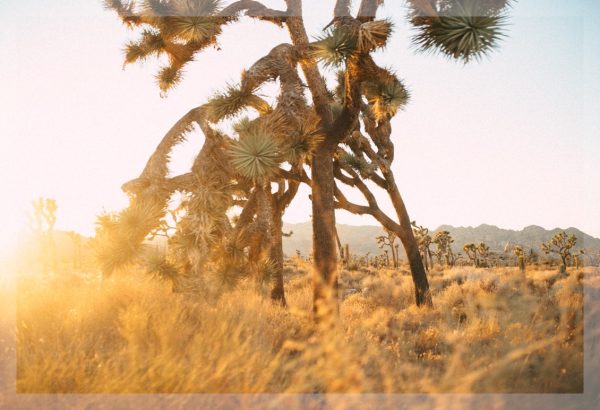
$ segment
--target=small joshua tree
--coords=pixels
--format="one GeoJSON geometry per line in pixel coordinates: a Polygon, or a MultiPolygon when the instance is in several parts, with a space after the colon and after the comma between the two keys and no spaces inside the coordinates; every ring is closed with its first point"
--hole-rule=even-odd
{"type": "Polygon", "coordinates": [[[523,249],[520,245],[515,245],[513,249],[514,254],[517,258],[518,267],[522,273],[525,273],[526,269],[525,257],[525,253],[523,249]]]}
{"type": "Polygon", "coordinates": [[[571,250],[576,244],[577,238],[573,235],[569,235],[564,231],[558,233],[551,238],[550,241],[541,245],[541,250],[547,254],[553,253],[559,255],[561,259],[561,264],[560,269],[561,273],[565,273],[569,262],[573,257],[571,250]]]}
{"type": "MultiPolygon", "coordinates": [[[[393,232],[389,230],[385,229],[386,235],[377,236],[376,238],[378,245],[380,249],[384,249],[385,247],[389,247],[391,251],[393,265],[394,269],[398,267],[398,248],[396,245],[397,235],[393,232]]],[[[387,256],[387,250],[385,250],[387,256]]]]}
{"type": "Polygon", "coordinates": [[[489,263],[490,249],[484,242],[480,242],[477,246],[477,252],[481,258],[480,262],[480,266],[487,267],[488,267],[489,263]]]}
{"type": "Polygon", "coordinates": [[[411,223],[414,235],[418,245],[422,260],[426,270],[429,271],[433,266],[432,251],[431,253],[430,246],[433,240],[429,234],[429,229],[422,226],[417,225],[415,221],[412,221],[411,223]]]}
{"type": "Polygon", "coordinates": [[[469,259],[472,263],[474,267],[479,267],[479,261],[478,257],[477,246],[473,243],[468,243],[463,246],[463,250],[465,254],[469,259]]]}
{"type": "Polygon", "coordinates": [[[440,231],[435,234],[431,242],[436,245],[436,249],[434,253],[438,259],[438,263],[442,264],[442,260],[445,259],[446,266],[453,266],[455,262],[455,256],[452,250],[451,246],[454,241],[449,232],[450,231],[440,231]]]}

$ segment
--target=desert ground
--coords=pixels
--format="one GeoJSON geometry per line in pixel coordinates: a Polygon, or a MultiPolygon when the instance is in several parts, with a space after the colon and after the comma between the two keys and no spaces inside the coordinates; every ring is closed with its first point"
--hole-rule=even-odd
{"type": "Polygon", "coordinates": [[[290,260],[286,264],[287,309],[273,304],[255,282],[244,282],[223,294],[173,293],[170,284],[134,270],[119,273],[108,279],[74,272],[51,275],[23,275],[17,279],[16,390],[21,393],[447,393],[581,393],[583,389],[583,281],[598,283],[598,269],[570,270],[563,276],[555,270],[528,270],[524,276],[517,268],[480,268],[458,267],[430,272],[434,308],[414,306],[413,286],[407,270],[365,268],[342,272],[339,291],[342,301],[335,323],[314,324],[311,318],[311,289],[308,265],[304,261],[290,260]]]}

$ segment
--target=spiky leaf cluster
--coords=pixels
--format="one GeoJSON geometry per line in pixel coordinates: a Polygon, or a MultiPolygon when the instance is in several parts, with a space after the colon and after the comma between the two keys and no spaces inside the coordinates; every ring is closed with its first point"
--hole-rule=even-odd
{"type": "Polygon", "coordinates": [[[357,26],[337,24],[326,32],[323,36],[317,37],[316,41],[311,44],[312,56],[320,61],[327,67],[338,67],[342,65],[351,57],[363,53],[369,53],[378,49],[385,47],[389,38],[393,31],[393,24],[388,20],[377,20],[363,23],[357,26]]]}
{"type": "Polygon", "coordinates": [[[386,46],[388,39],[393,32],[393,25],[391,21],[387,20],[376,20],[374,21],[366,22],[361,25],[358,32],[358,38],[357,42],[358,48],[361,52],[370,52],[386,46]]]}
{"type": "Polygon", "coordinates": [[[358,37],[349,29],[342,26],[336,26],[328,31],[324,36],[320,36],[312,44],[312,56],[323,63],[327,67],[338,67],[344,64],[344,62],[358,50],[358,37]]]}
{"type": "Polygon", "coordinates": [[[125,64],[130,64],[145,59],[150,56],[167,55],[169,64],[161,68],[156,76],[156,80],[161,92],[165,93],[180,82],[184,65],[191,61],[196,53],[216,43],[217,37],[222,32],[222,26],[235,18],[219,16],[220,0],[149,0],[124,2],[120,0],[105,0],[105,6],[110,9],[115,10],[125,25],[129,28],[144,27],[138,40],[127,43],[125,47],[125,64]]]}
{"type": "Polygon", "coordinates": [[[376,168],[376,166],[368,161],[362,156],[358,156],[352,153],[344,151],[340,156],[339,161],[343,166],[347,166],[351,168],[360,174],[363,178],[367,178],[373,173],[376,168]]]}
{"type": "Polygon", "coordinates": [[[282,141],[284,156],[287,161],[292,165],[307,164],[320,143],[325,139],[318,117],[312,114],[306,117],[295,130],[286,138],[282,141]]]}
{"type": "Polygon", "coordinates": [[[232,142],[229,151],[232,165],[241,176],[260,184],[266,183],[278,170],[281,159],[281,151],[274,137],[270,134],[263,132],[251,132],[246,134],[241,135],[239,139],[232,142]]]}
{"type": "Polygon", "coordinates": [[[116,214],[104,214],[98,217],[94,245],[97,258],[105,274],[109,274],[138,258],[144,248],[144,241],[148,233],[157,227],[165,213],[164,206],[152,201],[136,201],[131,206],[116,214]]]}
{"type": "Polygon", "coordinates": [[[261,115],[271,111],[271,107],[261,98],[255,94],[256,89],[248,86],[240,86],[228,85],[224,91],[216,94],[206,105],[207,115],[209,120],[215,123],[237,115],[244,109],[248,107],[254,107],[261,115]]]}
{"type": "Polygon", "coordinates": [[[148,254],[144,259],[144,264],[146,272],[162,280],[173,280],[179,275],[179,271],[175,265],[167,259],[164,253],[159,251],[153,251],[148,254]]]}
{"type": "Polygon", "coordinates": [[[441,2],[437,16],[416,16],[411,20],[416,29],[416,33],[412,40],[414,46],[421,51],[430,52],[439,52],[449,57],[461,60],[466,63],[473,59],[480,59],[496,47],[499,41],[504,35],[503,31],[506,21],[506,16],[501,13],[502,7],[497,9],[476,0],[454,0],[441,2]]]}
{"type": "Polygon", "coordinates": [[[366,83],[364,87],[366,96],[369,102],[371,109],[377,120],[381,120],[393,117],[401,109],[406,105],[409,99],[409,92],[400,80],[393,78],[381,81],[370,81],[366,83]]]}

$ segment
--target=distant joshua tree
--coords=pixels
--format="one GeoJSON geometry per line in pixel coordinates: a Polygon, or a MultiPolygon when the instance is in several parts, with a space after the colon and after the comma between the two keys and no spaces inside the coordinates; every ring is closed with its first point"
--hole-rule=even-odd
{"type": "Polygon", "coordinates": [[[435,234],[432,241],[436,246],[435,254],[439,264],[441,265],[443,258],[447,266],[454,266],[456,258],[452,250],[451,246],[454,241],[451,236],[449,231],[440,231],[435,234]]]}
{"type": "Polygon", "coordinates": [[[514,254],[517,258],[518,268],[519,266],[520,271],[524,273],[526,270],[525,253],[523,249],[520,245],[515,245],[513,249],[514,254]]]}
{"type": "Polygon", "coordinates": [[[554,253],[560,255],[561,263],[560,269],[561,273],[565,273],[569,262],[573,259],[572,248],[576,245],[577,239],[575,235],[569,235],[564,231],[558,233],[551,238],[550,241],[541,245],[541,250],[546,254],[554,253]]]}
{"type": "Polygon", "coordinates": [[[477,246],[477,252],[481,258],[480,262],[480,266],[484,267],[488,267],[489,265],[490,249],[484,242],[480,242],[477,246]]]}
{"type": "MultiPolygon", "coordinates": [[[[385,230],[386,235],[377,236],[376,239],[378,243],[379,248],[384,249],[384,247],[389,247],[391,251],[393,266],[394,268],[398,268],[399,264],[398,245],[397,247],[396,240],[398,239],[397,235],[393,232],[386,229],[385,230]]],[[[387,250],[385,250],[387,256],[387,250]]]]}
{"type": "Polygon", "coordinates": [[[417,225],[415,221],[412,221],[411,223],[414,235],[418,245],[422,260],[426,270],[429,271],[433,266],[432,252],[431,251],[430,246],[432,242],[432,238],[429,234],[429,229],[422,226],[417,225]]]}
{"type": "Polygon", "coordinates": [[[463,246],[463,250],[465,254],[472,263],[474,267],[479,267],[479,261],[478,257],[477,246],[473,243],[468,243],[463,246]]]}

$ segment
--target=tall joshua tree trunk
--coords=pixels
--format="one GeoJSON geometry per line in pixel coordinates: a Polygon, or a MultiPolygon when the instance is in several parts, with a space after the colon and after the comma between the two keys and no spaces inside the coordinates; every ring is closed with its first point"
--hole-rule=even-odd
{"type": "Polygon", "coordinates": [[[337,258],[335,212],[334,193],[333,162],[330,152],[322,147],[314,154],[312,162],[312,212],[314,265],[313,274],[313,310],[315,314],[319,314],[319,309],[326,309],[326,306],[319,306],[324,302],[330,309],[337,310],[337,258]]]}
{"type": "Polygon", "coordinates": [[[409,263],[411,274],[415,288],[416,305],[420,306],[425,305],[432,306],[432,300],[425,268],[419,250],[419,248],[410,224],[410,220],[403,201],[398,192],[397,198],[393,200],[396,210],[403,211],[398,213],[400,221],[400,226],[402,230],[398,235],[405,249],[409,263]]]}
{"type": "Polygon", "coordinates": [[[405,204],[395,182],[394,176],[390,169],[385,167],[382,173],[384,177],[388,182],[388,194],[395,210],[399,221],[399,225],[402,231],[398,235],[405,249],[409,263],[412,277],[415,287],[416,304],[419,306],[424,305],[431,306],[433,305],[425,268],[422,261],[419,250],[418,245],[413,232],[410,218],[405,204]]]}
{"type": "MultiPolygon", "coordinates": [[[[327,135],[326,139],[317,149],[313,155],[311,166],[313,249],[314,264],[313,269],[313,312],[317,314],[321,305],[325,304],[335,312],[337,308],[337,257],[335,215],[334,192],[333,154],[336,143],[334,135],[327,135]]],[[[322,127],[330,132],[333,121],[331,107],[332,100],[328,92],[326,84],[315,60],[309,57],[301,60],[300,64],[313,99],[315,110],[320,118],[322,127]]],[[[307,47],[309,42],[302,16],[302,0],[286,0],[289,16],[286,22],[293,44],[298,47],[307,47]]],[[[322,313],[326,314],[327,310],[326,305],[321,307],[326,310],[322,313]]]]}
{"type": "Polygon", "coordinates": [[[432,301],[425,270],[421,257],[418,246],[414,238],[412,231],[410,231],[401,236],[400,239],[406,251],[412,277],[415,287],[415,291],[416,305],[421,306],[426,305],[431,307],[432,301]],[[413,237],[411,239],[408,235],[413,237]]]}

